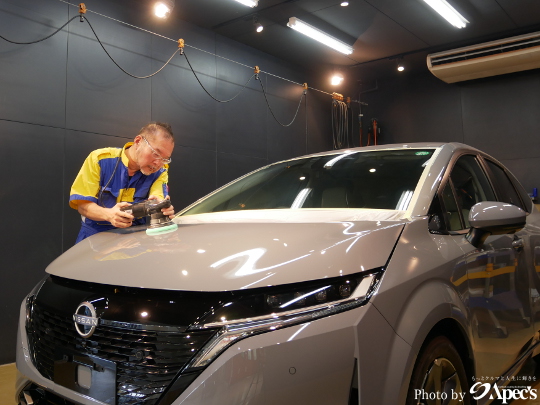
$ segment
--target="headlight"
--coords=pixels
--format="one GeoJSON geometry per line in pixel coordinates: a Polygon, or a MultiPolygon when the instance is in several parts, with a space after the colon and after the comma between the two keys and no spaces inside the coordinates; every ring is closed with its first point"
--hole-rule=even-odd
{"type": "Polygon", "coordinates": [[[31,294],[26,297],[25,305],[26,309],[26,324],[27,330],[29,326],[32,318],[33,307],[33,303],[35,298],[35,294],[31,294]]]}
{"type": "Polygon", "coordinates": [[[32,290],[25,298],[26,318],[26,322],[25,327],[26,325],[27,333],[32,333],[30,325],[32,319],[33,307],[34,302],[37,294],[47,279],[49,277],[47,276],[41,280],[32,290]]]}
{"type": "Polygon", "coordinates": [[[382,268],[374,271],[312,282],[302,283],[278,287],[259,288],[257,293],[241,297],[234,301],[223,305],[219,310],[203,318],[214,321],[201,323],[190,327],[191,330],[220,328],[218,332],[199,352],[186,367],[185,371],[206,366],[230,345],[239,340],[253,335],[307,322],[341,312],[364,305],[368,301],[375,289],[382,273],[382,268]],[[245,315],[247,307],[254,316],[246,317],[237,315],[245,315]]]}

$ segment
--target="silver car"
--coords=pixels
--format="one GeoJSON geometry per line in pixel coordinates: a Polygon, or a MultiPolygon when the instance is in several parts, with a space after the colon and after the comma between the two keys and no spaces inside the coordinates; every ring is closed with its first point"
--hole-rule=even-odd
{"type": "Polygon", "coordinates": [[[174,220],[179,227],[153,236],[141,226],[97,234],[71,248],[47,267],[47,277],[29,294],[21,306],[17,353],[17,399],[20,404],[205,405],[361,404],[366,405],[504,403],[516,398],[536,399],[536,389],[518,373],[525,362],[539,352],[540,309],[540,215],[519,183],[497,160],[465,144],[421,144],[377,146],[319,153],[266,166],[226,185],[180,212],[174,220]]]}

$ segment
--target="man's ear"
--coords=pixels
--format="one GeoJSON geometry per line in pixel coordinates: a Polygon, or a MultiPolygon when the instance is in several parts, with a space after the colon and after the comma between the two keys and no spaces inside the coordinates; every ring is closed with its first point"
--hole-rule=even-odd
{"type": "Polygon", "coordinates": [[[139,145],[142,141],[142,137],[141,135],[137,135],[134,139],[134,145],[139,146],[139,145]]]}

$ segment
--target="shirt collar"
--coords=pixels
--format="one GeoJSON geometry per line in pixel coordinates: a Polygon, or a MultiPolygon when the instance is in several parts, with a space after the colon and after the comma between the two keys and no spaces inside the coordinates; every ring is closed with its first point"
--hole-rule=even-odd
{"type": "Polygon", "coordinates": [[[126,149],[130,148],[134,143],[133,142],[129,142],[125,144],[122,150],[121,156],[122,162],[126,167],[128,167],[129,161],[129,159],[126,154],[126,149]]]}

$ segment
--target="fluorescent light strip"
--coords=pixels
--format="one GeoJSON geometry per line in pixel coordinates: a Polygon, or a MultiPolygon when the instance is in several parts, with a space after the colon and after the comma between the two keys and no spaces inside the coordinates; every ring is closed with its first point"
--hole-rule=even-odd
{"type": "Polygon", "coordinates": [[[335,163],[349,155],[354,154],[359,152],[351,151],[345,151],[344,153],[340,154],[336,157],[327,162],[324,166],[324,168],[331,168],[335,163]]]}
{"type": "Polygon", "coordinates": [[[235,0],[238,2],[242,4],[254,8],[252,7],[256,7],[258,4],[258,0],[235,0]]]}
{"type": "Polygon", "coordinates": [[[411,190],[407,190],[403,191],[401,196],[396,207],[396,210],[406,210],[410,202],[413,195],[413,191],[411,190]]]}
{"type": "Polygon", "coordinates": [[[302,207],[308,195],[311,190],[311,188],[303,188],[305,189],[301,190],[295,199],[292,205],[291,204],[291,209],[297,209],[302,207]]]}
{"type": "Polygon", "coordinates": [[[468,21],[448,3],[444,0],[423,0],[431,7],[451,24],[457,28],[464,28],[469,21],[468,21]]]}
{"type": "Polygon", "coordinates": [[[291,28],[324,44],[344,54],[349,55],[353,53],[353,48],[345,43],[308,24],[305,22],[295,17],[291,17],[287,25],[291,28]]]}

